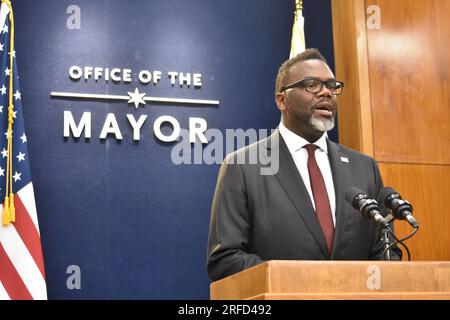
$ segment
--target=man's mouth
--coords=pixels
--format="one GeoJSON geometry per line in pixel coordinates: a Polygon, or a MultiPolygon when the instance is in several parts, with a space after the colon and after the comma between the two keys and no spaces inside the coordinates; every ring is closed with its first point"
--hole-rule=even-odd
{"type": "Polygon", "coordinates": [[[316,104],[314,107],[314,113],[319,116],[328,117],[333,117],[333,109],[334,111],[333,105],[327,102],[323,102],[316,104]]]}

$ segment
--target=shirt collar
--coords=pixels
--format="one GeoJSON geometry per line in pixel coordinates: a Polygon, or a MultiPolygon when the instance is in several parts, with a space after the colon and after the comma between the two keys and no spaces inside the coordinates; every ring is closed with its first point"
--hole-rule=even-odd
{"type": "MultiPolygon", "coordinates": [[[[294,153],[302,148],[306,145],[311,143],[309,141],[291,131],[284,125],[282,120],[279,125],[279,129],[280,133],[286,144],[291,154],[294,153]]],[[[328,152],[327,145],[327,133],[325,132],[318,140],[313,143],[314,144],[327,153],[328,152]]]]}

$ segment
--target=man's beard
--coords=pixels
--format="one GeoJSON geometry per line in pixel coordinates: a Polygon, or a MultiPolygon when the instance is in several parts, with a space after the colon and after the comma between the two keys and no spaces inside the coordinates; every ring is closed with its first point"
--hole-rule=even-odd
{"type": "Polygon", "coordinates": [[[317,130],[323,132],[325,132],[333,129],[335,124],[335,117],[333,116],[332,118],[316,117],[312,114],[309,120],[309,123],[317,130]]]}

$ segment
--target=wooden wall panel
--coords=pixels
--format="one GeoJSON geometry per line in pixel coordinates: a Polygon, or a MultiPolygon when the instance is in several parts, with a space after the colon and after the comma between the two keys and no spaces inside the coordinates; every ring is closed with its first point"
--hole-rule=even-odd
{"type": "Polygon", "coordinates": [[[374,155],[378,161],[439,164],[450,164],[450,53],[450,0],[440,0],[413,1],[408,0],[366,0],[366,7],[373,4],[379,6],[381,15],[381,28],[367,31],[372,113],[374,155]]]}
{"type": "MultiPolygon", "coordinates": [[[[339,101],[340,143],[375,157],[380,166],[385,185],[391,185],[413,204],[415,213],[421,225],[419,232],[407,242],[415,260],[450,260],[450,214],[446,200],[450,198],[450,6],[449,0],[332,0],[336,77],[345,82],[344,92],[339,101]],[[365,24],[374,12],[366,10],[372,5],[379,9],[381,25],[379,29],[372,29],[365,24]]],[[[406,223],[398,221],[395,230],[400,236],[404,236],[411,230],[406,223]]]]}
{"type": "Polygon", "coordinates": [[[343,92],[338,98],[339,138],[341,143],[356,150],[360,150],[368,155],[373,155],[371,117],[371,103],[367,55],[366,30],[364,1],[352,1],[332,0],[332,7],[333,30],[336,72],[337,80],[343,80],[345,84],[343,92]]]}
{"type": "MultiPolygon", "coordinates": [[[[432,165],[390,164],[379,163],[381,173],[386,186],[391,186],[399,192],[403,198],[407,200],[412,204],[414,209],[413,213],[420,225],[419,231],[410,239],[405,242],[411,250],[413,260],[450,260],[450,208],[447,203],[450,198],[450,166],[432,165]]],[[[395,232],[397,236],[403,237],[410,233],[413,229],[404,221],[395,221],[395,232]]]]}

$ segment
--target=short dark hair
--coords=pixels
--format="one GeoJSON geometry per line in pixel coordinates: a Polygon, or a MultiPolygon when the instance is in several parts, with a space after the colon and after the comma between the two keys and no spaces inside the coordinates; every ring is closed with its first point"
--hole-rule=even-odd
{"type": "Polygon", "coordinates": [[[320,60],[324,62],[324,63],[328,65],[327,61],[319,51],[318,49],[314,48],[310,48],[285,61],[280,67],[276,78],[275,89],[275,93],[279,93],[281,89],[284,85],[284,81],[290,70],[293,66],[300,62],[308,60],[320,60]]]}

